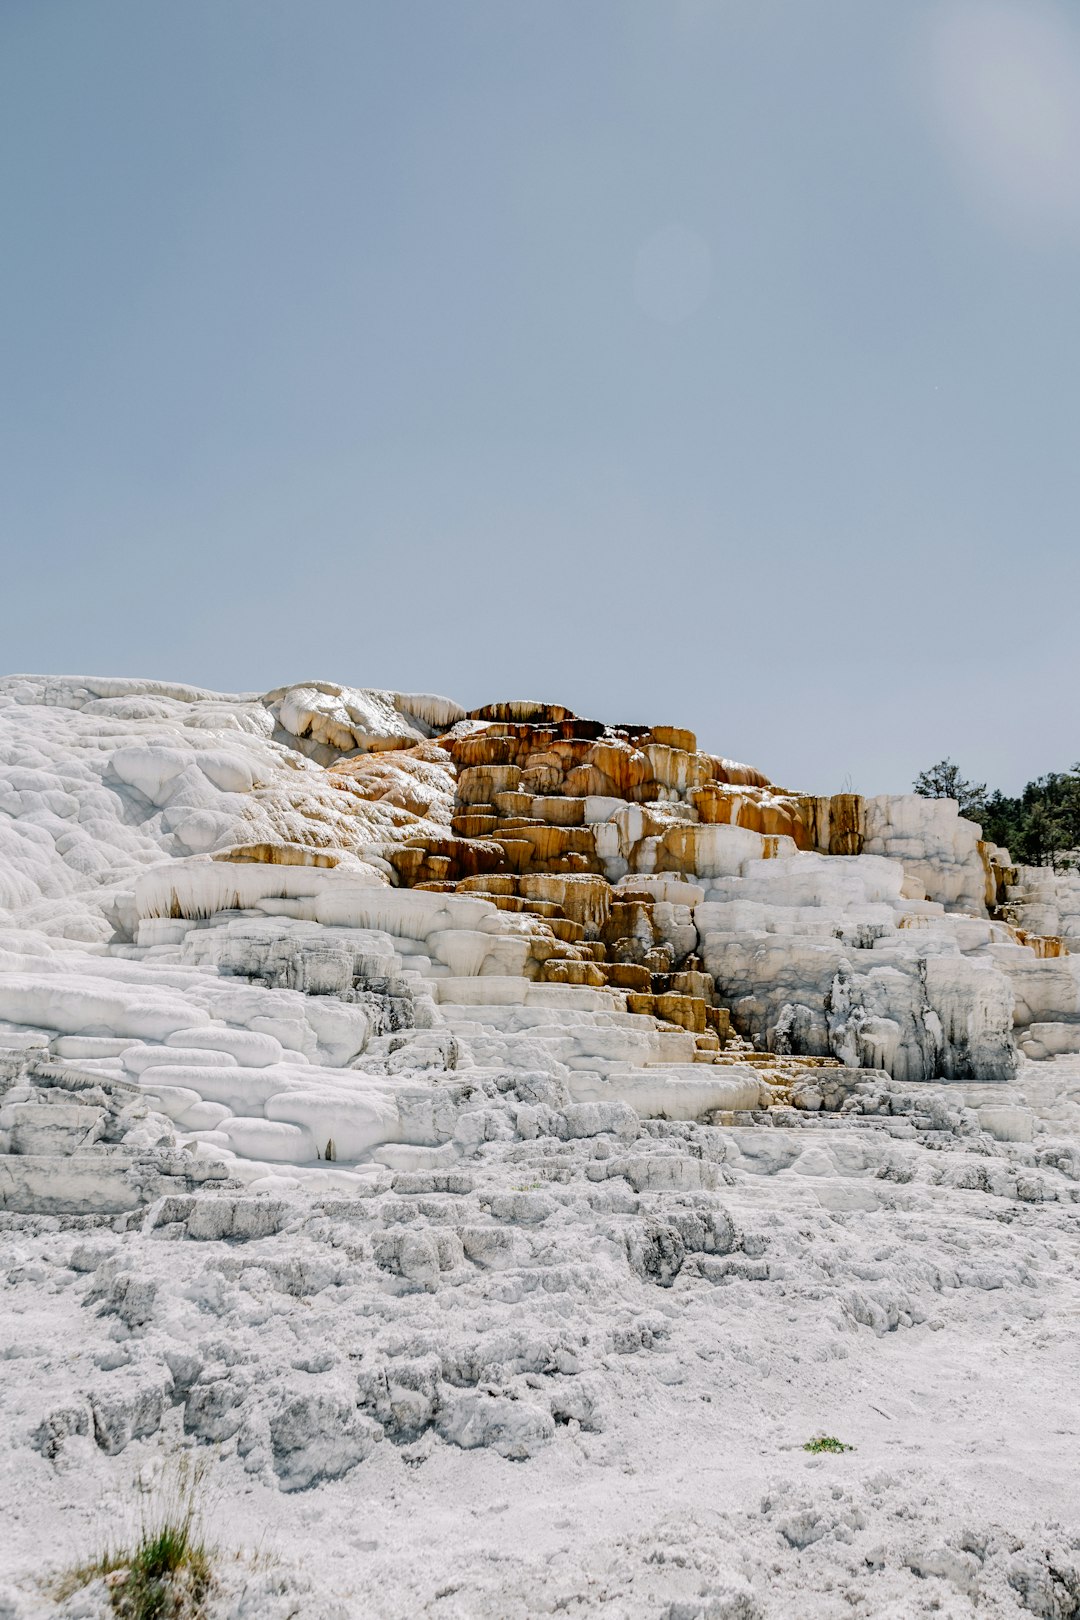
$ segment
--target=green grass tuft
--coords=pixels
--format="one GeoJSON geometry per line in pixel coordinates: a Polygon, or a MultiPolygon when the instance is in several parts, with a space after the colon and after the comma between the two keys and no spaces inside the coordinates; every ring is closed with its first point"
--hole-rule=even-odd
{"type": "Polygon", "coordinates": [[[108,1586],[112,1610],[119,1620],[201,1620],[213,1583],[214,1554],[201,1535],[199,1505],[202,1470],[181,1464],[176,1483],[150,1519],[144,1518],[138,1537],[130,1546],[109,1547],[101,1555],[64,1573],[53,1585],[53,1595],[61,1600],[100,1578],[108,1586]]]}
{"type": "Polygon", "coordinates": [[[847,1444],[832,1436],[817,1436],[803,1444],[803,1450],[814,1454],[825,1453],[837,1454],[852,1451],[856,1449],[851,1445],[847,1444]]]}

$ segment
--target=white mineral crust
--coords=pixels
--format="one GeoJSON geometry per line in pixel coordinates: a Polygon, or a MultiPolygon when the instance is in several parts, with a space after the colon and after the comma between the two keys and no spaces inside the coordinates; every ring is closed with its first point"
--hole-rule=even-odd
{"type": "MultiPolygon", "coordinates": [[[[1079,1616],[1080,996],[1080,945],[1080,879],[1020,868],[990,916],[987,851],[953,804],[908,796],[865,800],[862,854],[799,850],[793,837],[698,818],[708,755],[655,738],[639,750],[656,798],[551,790],[559,762],[537,765],[532,796],[518,767],[479,765],[458,789],[458,809],[499,802],[526,854],[552,828],[582,826],[614,891],[544,870],[521,880],[521,899],[398,884],[395,850],[451,838],[456,772],[440,738],[484,735],[451,700],[318,682],[232,697],[152,680],[14,676],[0,682],[0,1440],[0,1620],[102,1620],[113,1612],[103,1582],[58,1600],[43,1579],[100,1551],[187,1449],[209,1461],[213,1536],[225,1558],[210,1616],[475,1620],[573,1613],[639,1620],[1079,1616]],[[691,1030],[629,1008],[625,989],[545,972],[556,946],[621,901],[648,904],[648,947],[694,966],[743,1039],[716,1061],[691,1030]],[[856,1448],[836,1456],[802,1449],[823,1432],[856,1448]],[[544,922],[566,903],[562,935],[544,922]]],[[[740,793],[764,779],[720,761],[740,793]]]]}

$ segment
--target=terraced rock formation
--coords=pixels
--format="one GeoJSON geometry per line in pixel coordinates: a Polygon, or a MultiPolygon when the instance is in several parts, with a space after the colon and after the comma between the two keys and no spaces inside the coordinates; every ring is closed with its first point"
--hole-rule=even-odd
{"type": "Polygon", "coordinates": [[[1016,868],[943,800],[791,794],[670,726],[602,725],[550,704],[500,703],[469,713],[445,699],[309,683],[255,696],[135,681],[18,677],[0,683],[0,1273],[10,1307],[0,1358],[0,1411],[11,1456],[0,1503],[9,1534],[0,1615],[99,1620],[112,1610],[105,1587],[54,1605],[33,1575],[61,1522],[91,1538],[99,1501],[140,1490],[179,1453],[209,1458],[237,1555],[213,1597],[215,1620],[604,1613],[627,1620],[1072,1613],[1080,1601],[1080,1534],[1061,1522],[1071,1501],[1080,1199],[1080,984],[1074,882],[1016,868]],[[827,1456],[801,1448],[823,1425],[858,1449],[827,1456]],[[249,1550],[269,1525],[283,1562],[272,1570],[249,1550]]]}

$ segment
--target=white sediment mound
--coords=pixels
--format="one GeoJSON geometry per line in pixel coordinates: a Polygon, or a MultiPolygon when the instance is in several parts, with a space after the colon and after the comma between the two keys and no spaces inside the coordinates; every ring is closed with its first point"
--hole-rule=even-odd
{"type": "Polygon", "coordinates": [[[237,697],[152,681],[14,676],[0,683],[0,1378],[1,1620],[101,1620],[113,1610],[104,1582],[57,1601],[36,1577],[97,1552],[179,1451],[192,1448],[212,1469],[214,1540],[232,1551],[210,1602],[210,1617],[522,1618],[556,1612],[667,1620],[1080,1614],[1080,1526],[1075,1509],[1080,1105],[1080,901],[1075,880],[1011,867],[950,804],[913,798],[806,800],[710,754],[676,727],[600,728],[550,704],[502,703],[468,717],[451,700],[315,682],[237,697]],[[821,1432],[857,1448],[832,1455],[802,1449],[821,1432]]]}

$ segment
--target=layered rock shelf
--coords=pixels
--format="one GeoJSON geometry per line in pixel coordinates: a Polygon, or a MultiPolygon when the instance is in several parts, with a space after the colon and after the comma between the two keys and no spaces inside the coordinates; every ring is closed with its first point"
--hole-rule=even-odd
{"type": "Polygon", "coordinates": [[[15,1620],[107,1620],[119,1589],[96,1577],[56,1602],[54,1543],[92,1558],[103,1503],[142,1501],[178,1460],[208,1473],[227,1551],[206,1619],[531,1620],[537,1613],[610,1613],[628,1620],[780,1620],[790,1615],[1073,1614],[1079,1545],[1059,1524],[1076,1469],[1060,1392],[1073,1386],[1080,1176],[1080,901],[1075,877],[1017,867],[947,800],[793,793],[669,725],[605,724],[553,704],[501,701],[470,712],[445,698],[308,682],[256,695],[119,679],[16,677],[0,682],[0,1279],[9,1306],[0,1354],[5,1546],[0,1613],[15,1620]],[[1004,1426],[1038,1436],[1023,1513],[1004,1426]],[[819,1455],[821,1432],[856,1450],[819,1455]]]}
{"type": "MultiPolygon", "coordinates": [[[[949,802],[914,797],[806,796],[774,786],[759,770],[701,750],[687,729],[586,720],[557,705],[506,701],[467,713],[449,700],[311,684],[239,699],[153,683],[11,679],[0,688],[0,717],[6,729],[4,821],[7,920],[0,977],[0,1046],[77,1067],[69,1082],[139,1088],[162,1123],[162,1150],[179,1145],[252,1185],[291,1179],[358,1185],[382,1154],[454,1157],[490,1127],[491,1073],[538,1067],[557,1081],[560,1104],[729,1121],[787,1106],[793,1083],[821,1065],[881,1072],[899,1082],[1011,1080],[1020,1060],[1080,1049],[1080,978],[1066,942],[1075,921],[1070,887],[1012,867],[949,802]]],[[[18,1155],[26,1130],[12,1124],[9,1150],[18,1155]]]]}

